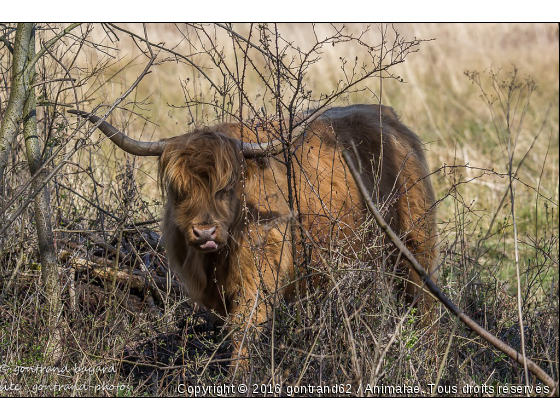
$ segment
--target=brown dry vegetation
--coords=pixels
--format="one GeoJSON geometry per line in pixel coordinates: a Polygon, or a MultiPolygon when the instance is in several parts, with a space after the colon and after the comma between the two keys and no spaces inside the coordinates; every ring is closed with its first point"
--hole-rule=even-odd
{"type": "MultiPolygon", "coordinates": [[[[77,82],[52,82],[37,86],[40,138],[49,153],[61,146],[61,156],[78,148],[50,185],[64,309],[60,319],[64,333],[56,355],[46,351],[51,332],[43,321],[43,292],[32,207],[28,207],[0,237],[0,364],[10,368],[0,373],[0,395],[177,395],[177,385],[219,385],[238,381],[228,369],[230,355],[228,334],[203,309],[191,304],[167,267],[163,250],[158,246],[162,199],[157,187],[157,162],[153,158],[129,158],[96,133],[78,144],[72,134],[78,122],[64,114],[62,104],[87,110],[112,103],[129,88],[149,60],[123,31],[111,39],[99,25],[86,38],[99,45],[64,51],[69,42],[59,44],[53,56],[78,58],[63,62],[77,82]],[[107,371],[74,373],[67,378],[42,372],[14,375],[15,366],[106,367],[107,371]],[[35,391],[38,385],[69,385],[69,390],[49,388],[35,391]],[[12,382],[22,384],[23,392],[1,387],[12,382]],[[123,386],[119,391],[96,388],[100,384],[123,386]],[[82,390],[70,389],[84,383],[92,385],[82,390]]],[[[521,300],[526,354],[558,381],[558,318],[559,84],[558,25],[552,24],[404,24],[395,27],[405,40],[422,39],[417,51],[390,70],[404,81],[371,77],[337,100],[334,104],[379,103],[393,106],[405,124],[423,139],[437,197],[441,249],[439,283],[445,293],[481,325],[516,349],[521,349],[515,250],[518,244],[521,300]],[[516,238],[509,189],[508,137],[515,139],[512,161],[516,238]],[[506,97],[510,87],[510,133],[497,96],[506,97]]],[[[383,251],[378,259],[365,266],[338,266],[335,255],[331,256],[339,286],[336,290],[318,290],[293,305],[282,303],[266,331],[251,343],[251,374],[242,381],[286,394],[286,386],[350,384],[355,392],[360,384],[417,386],[428,395],[433,384],[457,387],[459,396],[464,385],[525,385],[524,371],[459,324],[440,307],[433,328],[420,327],[407,311],[383,251]]],[[[198,70],[161,52],[157,64],[110,117],[112,124],[140,140],[153,140],[186,132],[196,127],[231,119],[240,105],[236,89],[204,52],[200,29],[194,25],[146,25],[150,41],[189,56],[225,93],[220,97],[198,70]]],[[[306,73],[303,84],[314,100],[332,93],[350,67],[360,67],[365,49],[357,42],[348,42],[325,47],[306,73]]],[[[19,141],[7,170],[2,199],[15,201],[0,217],[1,229],[27,197],[18,190],[29,177],[22,145],[19,141]]],[[[247,67],[243,88],[249,101],[269,115],[276,113],[274,97],[257,72],[247,67]]],[[[277,28],[283,38],[304,50],[311,48],[314,39],[311,25],[285,24],[277,28]]],[[[228,65],[234,65],[244,52],[221,27],[203,27],[222,48],[228,65]]],[[[10,55],[4,46],[0,50],[0,118],[6,106],[10,84],[10,55]]],[[[38,65],[39,81],[68,77],[63,67],[48,55],[38,65]]],[[[382,36],[376,24],[363,37],[364,42],[378,44],[382,36]]],[[[49,40],[62,25],[43,25],[37,37],[49,40]]],[[[315,28],[319,37],[336,33],[332,26],[321,24],[315,28]]],[[[358,36],[368,25],[350,23],[345,31],[358,36]]],[[[236,33],[248,38],[248,25],[233,25],[236,33]]],[[[143,36],[142,25],[118,25],[143,36]]],[[[255,53],[254,61],[264,68],[267,60],[255,53]]],[[[0,35],[15,26],[0,24],[0,35]]],[[[370,246],[382,248],[382,235],[370,246]]],[[[256,38],[252,42],[263,47],[268,41],[256,38]]]]}

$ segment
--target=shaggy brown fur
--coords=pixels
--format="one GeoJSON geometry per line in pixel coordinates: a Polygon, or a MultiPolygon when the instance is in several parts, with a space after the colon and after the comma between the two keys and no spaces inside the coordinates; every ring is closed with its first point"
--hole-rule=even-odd
{"type": "MultiPolygon", "coordinates": [[[[160,181],[168,196],[163,221],[163,236],[171,265],[185,283],[192,298],[219,314],[244,327],[234,338],[234,348],[242,353],[241,338],[246,328],[267,320],[267,303],[272,303],[277,293],[290,297],[296,288],[292,280],[295,261],[301,250],[292,251],[293,235],[303,234],[317,249],[335,247],[360,250],[363,239],[355,233],[365,220],[366,210],[356,185],[341,155],[342,148],[349,148],[356,164],[362,168],[361,177],[370,191],[375,191],[374,200],[385,212],[392,228],[404,237],[407,245],[427,270],[433,272],[437,261],[435,203],[427,165],[419,138],[401,123],[392,109],[373,105],[356,105],[329,110],[313,123],[292,147],[292,197],[288,188],[288,170],[282,159],[270,158],[245,159],[232,138],[246,142],[269,141],[273,135],[260,129],[251,130],[238,124],[223,124],[166,140],[166,147],[160,159],[160,181]],[[297,212],[290,211],[291,199],[297,212]]],[[[413,271],[405,290],[410,301],[422,285],[421,279],[413,271]]],[[[432,301],[423,294],[420,300],[424,312],[432,301]]],[[[311,259],[319,258],[314,252],[311,259]]]]}

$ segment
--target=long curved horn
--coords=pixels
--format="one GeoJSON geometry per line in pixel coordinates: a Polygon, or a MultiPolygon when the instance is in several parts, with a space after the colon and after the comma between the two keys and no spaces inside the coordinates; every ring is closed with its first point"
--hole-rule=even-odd
{"type": "Polygon", "coordinates": [[[235,139],[240,149],[242,150],[244,157],[249,158],[276,155],[282,152],[283,146],[282,141],[278,140],[274,140],[266,143],[248,143],[235,139]]]}
{"type": "MultiPolygon", "coordinates": [[[[160,156],[163,152],[166,144],[162,142],[141,142],[130,138],[105,121],[104,121],[99,124],[98,129],[104,133],[110,140],[123,150],[134,155],[141,156],[160,156]]],[[[92,114],[83,111],[73,110],[66,111],[71,114],[78,115],[89,120],[91,122],[95,124],[100,120],[100,118],[92,114]]]]}

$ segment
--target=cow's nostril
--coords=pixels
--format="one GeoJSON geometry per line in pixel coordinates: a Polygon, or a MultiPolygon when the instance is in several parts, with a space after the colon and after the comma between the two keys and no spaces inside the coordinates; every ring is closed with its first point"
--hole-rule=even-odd
{"type": "Polygon", "coordinates": [[[211,240],[215,239],[214,235],[216,231],[216,226],[206,229],[200,229],[196,227],[193,227],[193,233],[196,239],[204,239],[211,240]]]}

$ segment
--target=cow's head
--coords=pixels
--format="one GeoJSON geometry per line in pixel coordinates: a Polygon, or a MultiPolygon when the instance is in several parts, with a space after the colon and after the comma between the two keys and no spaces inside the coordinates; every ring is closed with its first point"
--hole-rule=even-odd
{"type": "Polygon", "coordinates": [[[73,111],[68,112],[87,118],[118,146],[125,151],[135,155],[146,156],[159,156],[159,181],[168,198],[166,216],[181,232],[186,239],[187,245],[200,252],[215,252],[226,245],[229,234],[241,221],[242,178],[244,171],[245,159],[279,153],[282,149],[282,142],[277,140],[267,143],[244,143],[239,140],[209,129],[200,130],[160,142],[139,142],[128,137],[100,118],[82,111],[73,111]]]}
{"type": "Polygon", "coordinates": [[[168,140],[159,162],[159,175],[162,188],[166,191],[168,199],[168,215],[187,240],[188,245],[201,252],[213,252],[226,245],[229,232],[237,226],[241,220],[242,177],[244,165],[243,154],[234,140],[221,133],[203,130],[168,140]]]}

